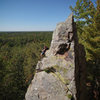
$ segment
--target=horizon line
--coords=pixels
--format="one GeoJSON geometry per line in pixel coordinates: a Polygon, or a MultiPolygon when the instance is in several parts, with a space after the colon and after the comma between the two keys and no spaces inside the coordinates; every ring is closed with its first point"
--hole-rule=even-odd
{"type": "Polygon", "coordinates": [[[42,31],[44,30],[40,31],[0,31],[1,32],[53,32],[53,30],[49,30],[51,31],[47,30],[42,31]]]}

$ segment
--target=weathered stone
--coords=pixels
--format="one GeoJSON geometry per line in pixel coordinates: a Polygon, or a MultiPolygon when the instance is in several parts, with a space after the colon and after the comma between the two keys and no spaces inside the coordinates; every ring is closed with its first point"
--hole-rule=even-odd
{"type": "Polygon", "coordinates": [[[51,55],[54,55],[58,50],[59,45],[61,44],[68,43],[69,38],[71,40],[72,40],[73,34],[73,24],[72,26],[73,22],[73,15],[70,15],[66,21],[61,23],[57,24],[57,26],[54,32],[53,31],[53,36],[50,48],[50,51],[51,55]]]}
{"type": "Polygon", "coordinates": [[[43,71],[44,72],[42,72],[35,74],[34,80],[33,80],[28,89],[26,96],[26,100],[67,100],[66,97],[67,99],[66,92],[66,86],[64,84],[51,74],[47,74],[47,73],[43,71]]]}
{"type": "Polygon", "coordinates": [[[85,77],[83,72],[85,71],[85,57],[84,57],[85,55],[83,51],[79,45],[78,42],[74,20],[72,15],[70,15],[66,21],[58,24],[54,32],[53,31],[53,36],[50,48],[46,53],[46,57],[45,57],[40,61],[38,63],[36,67],[36,70],[38,70],[34,77],[34,78],[27,91],[25,98],[27,100],[86,100],[81,97],[85,98],[85,93],[82,89],[86,88],[85,87],[85,77]],[[82,62],[83,57],[84,59],[82,62]],[[81,55],[82,52],[82,57],[81,55]],[[80,82],[82,81],[83,83],[80,82]],[[80,51],[81,49],[81,53],[80,51]]]}
{"type": "Polygon", "coordinates": [[[74,79],[74,71],[75,67],[74,58],[74,41],[72,41],[73,33],[73,25],[72,27],[73,21],[73,17],[71,14],[66,21],[58,24],[55,31],[54,31],[52,40],[50,48],[47,52],[45,57],[40,61],[38,63],[36,67],[37,71],[38,70],[40,71],[36,74],[35,75],[33,80],[31,84],[28,89],[27,93],[26,94],[26,100],[70,100],[72,99],[67,97],[67,92],[71,91],[71,94],[75,97],[76,92],[72,90],[72,87],[70,84],[72,84],[74,85],[73,87],[75,87],[75,83],[76,82],[71,80],[74,79]],[[70,47],[68,51],[65,50],[66,48],[67,47],[61,48],[59,48],[59,46],[65,44],[65,46],[69,45],[69,39],[70,41],[70,47]],[[61,49],[63,50],[63,55],[57,54],[56,56],[55,53],[60,52],[61,49]],[[41,71],[43,72],[40,72],[41,71]],[[69,86],[71,87],[68,87],[69,86]]]}

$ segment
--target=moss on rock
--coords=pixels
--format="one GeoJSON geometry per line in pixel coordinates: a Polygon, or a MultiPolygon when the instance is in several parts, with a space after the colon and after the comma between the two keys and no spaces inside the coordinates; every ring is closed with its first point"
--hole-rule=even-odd
{"type": "Polygon", "coordinates": [[[67,94],[67,96],[70,100],[71,99],[74,97],[70,94],[67,94]]]}

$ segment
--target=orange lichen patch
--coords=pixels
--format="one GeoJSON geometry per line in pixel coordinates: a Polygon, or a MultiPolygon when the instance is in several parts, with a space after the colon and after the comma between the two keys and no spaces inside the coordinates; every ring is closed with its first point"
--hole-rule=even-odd
{"type": "Polygon", "coordinates": [[[29,83],[27,82],[30,80],[26,79],[25,83],[29,83]]]}
{"type": "Polygon", "coordinates": [[[25,82],[26,83],[30,82],[32,80],[33,76],[31,73],[26,79],[25,82]]]}
{"type": "Polygon", "coordinates": [[[66,58],[68,56],[68,52],[65,52],[64,55],[66,58]]]}

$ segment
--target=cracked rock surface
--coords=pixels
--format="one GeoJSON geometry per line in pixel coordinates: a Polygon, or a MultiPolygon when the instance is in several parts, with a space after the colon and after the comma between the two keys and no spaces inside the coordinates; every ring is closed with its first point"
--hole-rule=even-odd
{"type": "Polygon", "coordinates": [[[25,100],[76,100],[76,94],[75,77],[75,62],[74,41],[74,36],[73,25],[74,21],[73,19],[73,15],[70,15],[66,21],[61,23],[57,24],[57,26],[53,34],[52,40],[50,48],[46,53],[46,57],[45,57],[40,61],[38,63],[36,67],[36,70],[39,70],[35,75],[32,81],[27,90],[27,92],[25,96],[25,100]],[[61,46],[63,44],[65,44],[71,47],[64,47],[65,49],[69,49],[67,50],[65,50],[62,48],[60,48],[60,44],[61,46]],[[62,51],[64,50],[64,53],[62,54],[58,53],[61,51],[62,51]]]}

